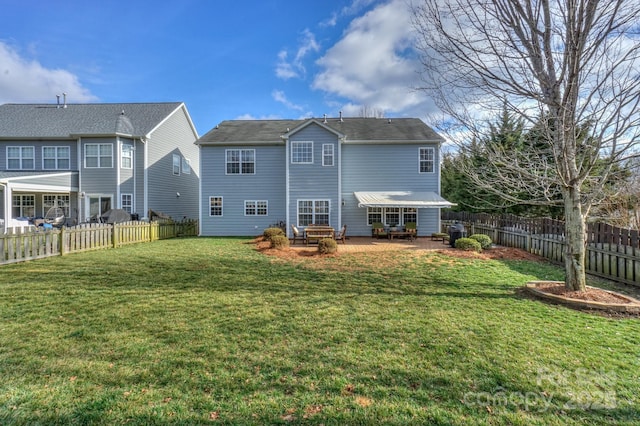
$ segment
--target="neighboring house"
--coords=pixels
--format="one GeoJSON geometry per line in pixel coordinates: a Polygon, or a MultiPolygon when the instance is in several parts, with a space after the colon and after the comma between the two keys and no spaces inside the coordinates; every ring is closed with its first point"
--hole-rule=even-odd
{"type": "Polygon", "coordinates": [[[260,234],[269,225],[284,221],[290,237],[292,224],[304,229],[308,224],[328,224],[337,229],[345,223],[351,236],[371,236],[371,223],[382,222],[388,226],[416,222],[419,235],[429,235],[440,230],[440,209],[453,205],[440,196],[440,145],[444,140],[420,119],[340,118],[325,119],[236,121],[224,121],[199,139],[201,165],[200,198],[201,207],[200,234],[206,236],[248,236],[260,234]]]}
{"type": "Polygon", "coordinates": [[[177,219],[198,217],[199,150],[194,144],[198,136],[185,105],[179,102],[162,103],[70,104],[6,104],[0,106],[0,221],[4,228],[24,224],[26,218],[44,217],[48,209],[54,206],[63,207],[68,225],[90,221],[112,208],[124,209],[142,219],[147,218],[151,209],[177,219]]]}

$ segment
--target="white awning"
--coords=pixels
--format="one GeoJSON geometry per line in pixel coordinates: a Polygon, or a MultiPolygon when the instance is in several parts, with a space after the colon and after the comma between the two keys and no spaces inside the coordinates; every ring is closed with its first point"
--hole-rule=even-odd
{"type": "Polygon", "coordinates": [[[396,207],[419,208],[449,208],[456,205],[441,197],[434,192],[395,191],[387,191],[383,192],[353,192],[358,201],[358,207],[396,207]]]}

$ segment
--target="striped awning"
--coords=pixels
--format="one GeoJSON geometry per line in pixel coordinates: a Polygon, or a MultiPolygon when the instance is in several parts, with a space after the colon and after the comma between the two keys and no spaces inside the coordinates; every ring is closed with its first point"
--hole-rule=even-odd
{"type": "Polygon", "coordinates": [[[418,208],[449,208],[456,205],[446,200],[434,192],[395,191],[386,191],[382,192],[378,191],[376,192],[354,192],[355,197],[357,198],[359,207],[395,207],[418,208]]]}

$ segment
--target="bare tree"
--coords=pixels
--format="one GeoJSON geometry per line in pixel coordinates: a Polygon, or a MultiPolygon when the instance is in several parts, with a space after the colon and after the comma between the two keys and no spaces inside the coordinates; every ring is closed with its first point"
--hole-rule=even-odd
{"type": "Polygon", "coordinates": [[[385,116],[384,110],[380,108],[374,107],[372,107],[368,105],[362,105],[360,109],[360,117],[369,118],[384,118],[385,116]]]}
{"type": "MultiPolygon", "coordinates": [[[[527,202],[551,202],[560,193],[565,215],[565,282],[568,289],[585,291],[586,219],[592,206],[602,199],[605,186],[616,166],[637,154],[640,118],[640,48],[638,35],[640,8],[636,0],[415,0],[412,11],[423,69],[423,86],[419,88],[430,94],[447,117],[449,125],[468,141],[482,134],[486,112],[498,111],[507,102],[510,110],[518,114],[540,133],[540,142],[521,151],[496,148],[491,152],[492,161],[480,168],[467,170],[471,177],[484,188],[499,194],[513,202],[519,202],[517,194],[527,192],[527,202]]],[[[464,150],[467,144],[461,140],[460,149],[464,150]]]]}

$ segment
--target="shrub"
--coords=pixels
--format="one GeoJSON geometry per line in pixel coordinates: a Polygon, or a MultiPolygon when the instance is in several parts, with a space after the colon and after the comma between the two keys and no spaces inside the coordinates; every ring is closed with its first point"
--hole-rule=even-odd
{"type": "Polygon", "coordinates": [[[270,239],[271,244],[270,245],[271,248],[279,249],[283,249],[284,248],[289,247],[289,242],[288,238],[284,235],[273,235],[270,239]]]}
{"type": "Polygon", "coordinates": [[[481,252],[482,248],[481,244],[477,240],[470,238],[460,238],[455,240],[455,248],[467,251],[472,251],[481,252]]]}
{"type": "Polygon", "coordinates": [[[272,228],[266,228],[263,232],[263,236],[265,240],[269,240],[270,241],[275,236],[282,236],[284,235],[284,231],[280,228],[274,227],[270,227],[272,228]]]}
{"type": "Polygon", "coordinates": [[[469,237],[469,238],[473,239],[479,242],[483,250],[486,249],[490,248],[492,244],[492,241],[490,237],[486,235],[482,234],[474,234],[469,237]]]}
{"type": "Polygon", "coordinates": [[[322,238],[318,243],[318,251],[322,254],[331,254],[336,252],[338,247],[337,248],[337,243],[334,239],[330,238],[322,238]]]}

